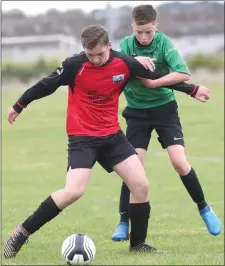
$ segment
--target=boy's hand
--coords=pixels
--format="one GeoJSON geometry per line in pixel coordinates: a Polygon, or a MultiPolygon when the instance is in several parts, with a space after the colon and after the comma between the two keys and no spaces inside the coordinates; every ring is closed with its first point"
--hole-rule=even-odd
{"type": "Polygon", "coordinates": [[[135,59],[147,69],[148,69],[152,72],[154,72],[155,68],[154,60],[155,61],[156,59],[155,58],[151,58],[142,56],[133,57],[135,58],[135,59]]]}
{"type": "Polygon", "coordinates": [[[199,88],[195,96],[193,97],[199,101],[203,102],[204,103],[205,103],[210,99],[211,95],[211,90],[203,86],[199,86],[199,88]]]}
{"type": "Polygon", "coordinates": [[[13,124],[14,123],[16,119],[19,114],[20,113],[18,113],[12,108],[11,107],[8,113],[8,120],[10,124],[13,124]]]}

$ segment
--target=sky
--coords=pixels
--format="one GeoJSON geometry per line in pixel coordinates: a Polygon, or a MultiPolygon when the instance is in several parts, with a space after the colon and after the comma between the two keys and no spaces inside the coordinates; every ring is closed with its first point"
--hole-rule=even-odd
{"type": "MultiPolygon", "coordinates": [[[[61,11],[65,11],[71,9],[75,9],[79,8],[83,10],[84,11],[89,12],[93,10],[94,9],[104,9],[106,6],[107,1],[6,1],[2,0],[2,10],[4,11],[8,11],[14,9],[19,9],[23,11],[26,15],[35,15],[39,14],[44,13],[49,9],[53,8],[57,9],[61,11]]],[[[140,4],[147,3],[151,4],[156,7],[157,6],[163,3],[168,2],[173,2],[171,1],[109,1],[112,7],[119,7],[125,5],[135,6],[140,4]]],[[[195,1],[179,1],[189,3],[193,2],[197,2],[195,1]]]]}

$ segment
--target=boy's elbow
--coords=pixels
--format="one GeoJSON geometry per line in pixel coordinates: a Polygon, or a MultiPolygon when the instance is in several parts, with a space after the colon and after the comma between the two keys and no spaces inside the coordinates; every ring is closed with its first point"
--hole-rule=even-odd
{"type": "Polygon", "coordinates": [[[191,79],[190,75],[183,73],[182,74],[180,73],[182,76],[181,75],[182,82],[189,81],[191,79]]]}
{"type": "Polygon", "coordinates": [[[185,75],[185,80],[183,81],[189,81],[191,79],[190,75],[185,74],[187,75],[185,75]]]}

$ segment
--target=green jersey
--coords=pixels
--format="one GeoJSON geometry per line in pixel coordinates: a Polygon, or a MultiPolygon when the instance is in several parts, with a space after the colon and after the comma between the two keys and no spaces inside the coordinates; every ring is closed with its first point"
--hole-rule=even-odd
{"type": "MultiPolygon", "coordinates": [[[[167,74],[171,72],[181,72],[190,75],[188,67],[185,62],[180,55],[178,51],[174,46],[168,37],[163,33],[159,31],[156,31],[153,39],[150,45],[144,47],[138,44],[134,34],[126,37],[121,41],[120,46],[120,52],[133,56],[143,56],[157,59],[154,61],[156,69],[161,71],[167,74]]],[[[154,89],[147,88],[142,84],[140,80],[136,79],[131,79],[127,84],[124,90],[124,92],[127,102],[128,107],[135,108],[149,108],[162,105],[174,100],[175,99],[173,90],[165,87],[154,89]]]]}

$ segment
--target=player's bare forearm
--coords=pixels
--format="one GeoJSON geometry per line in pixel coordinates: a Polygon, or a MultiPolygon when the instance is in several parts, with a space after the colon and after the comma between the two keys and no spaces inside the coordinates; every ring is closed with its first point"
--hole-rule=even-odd
{"type": "Polygon", "coordinates": [[[144,79],[140,78],[140,79],[144,86],[145,86],[149,88],[155,88],[166,87],[170,85],[176,84],[181,82],[188,81],[190,78],[190,76],[186,74],[182,73],[174,72],[154,80],[146,79],[144,79]]]}

